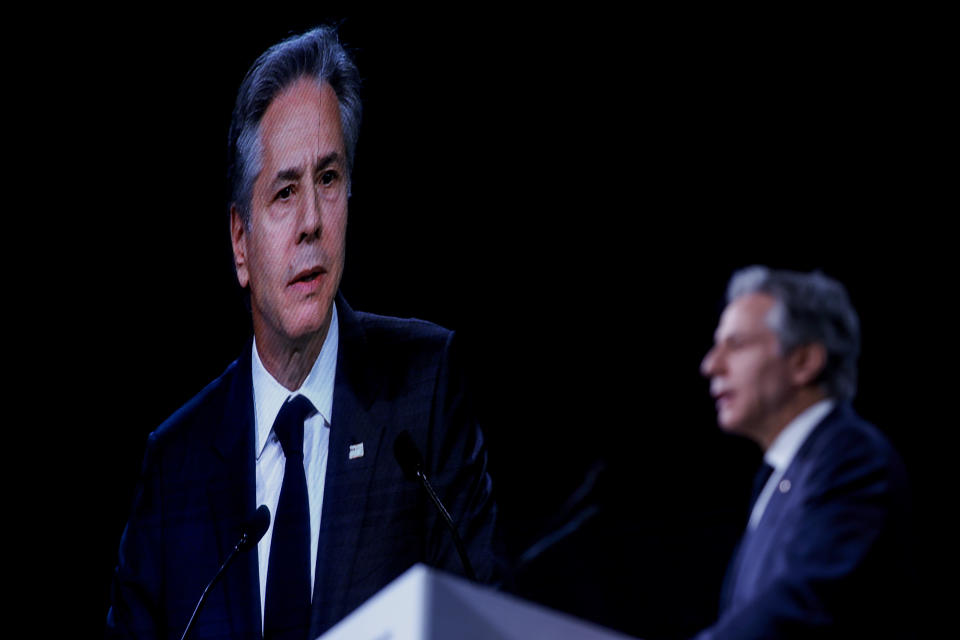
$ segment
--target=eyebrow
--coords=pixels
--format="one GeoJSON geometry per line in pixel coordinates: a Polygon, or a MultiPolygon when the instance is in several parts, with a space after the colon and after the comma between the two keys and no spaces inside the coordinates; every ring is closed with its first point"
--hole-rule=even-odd
{"type": "MultiPolygon", "coordinates": [[[[300,168],[294,167],[293,168],[281,169],[274,178],[273,183],[289,181],[299,181],[303,175],[303,171],[300,168]]],[[[332,164],[336,163],[340,159],[340,155],[335,151],[318,158],[313,169],[313,173],[318,173],[332,164]]]]}

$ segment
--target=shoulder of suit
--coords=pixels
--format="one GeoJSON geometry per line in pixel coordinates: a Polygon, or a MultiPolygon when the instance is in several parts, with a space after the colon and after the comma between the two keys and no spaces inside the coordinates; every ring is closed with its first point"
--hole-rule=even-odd
{"type": "Polygon", "coordinates": [[[378,353],[398,355],[408,354],[412,356],[419,355],[436,354],[448,346],[452,339],[453,331],[431,322],[414,318],[400,318],[355,311],[356,319],[362,327],[369,347],[378,353]]]}
{"type": "MultiPolygon", "coordinates": [[[[362,348],[350,350],[351,358],[359,357],[369,379],[376,381],[385,397],[404,398],[412,402],[424,402],[419,394],[428,393],[440,381],[450,376],[459,376],[462,369],[459,351],[454,345],[454,332],[431,322],[418,319],[399,318],[368,313],[355,312],[353,320],[362,335],[362,348]]],[[[341,340],[341,350],[346,345],[341,340]]]]}
{"type": "Polygon", "coordinates": [[[845,465],[864,465],[868,467],[896,470],[898,474],[903,472],[903,460],[885,434],[877,427],[861,417],[848,405],[842,405],[824,420],[823,429],[817,429],[818,433],[812,434],[811,452],[815,458],[841,461],[845,465]]]}
{"type": "Polygon", "coordinates": [[[150,436],[151,442],[157,444],[182,439],[189,433],[199,427],[211,428],[219,424],[222,419],[226,403],[226,397],[237,371],[239,360],[234,360],[223,373],[210,383],[167,418],[150,436]]]}

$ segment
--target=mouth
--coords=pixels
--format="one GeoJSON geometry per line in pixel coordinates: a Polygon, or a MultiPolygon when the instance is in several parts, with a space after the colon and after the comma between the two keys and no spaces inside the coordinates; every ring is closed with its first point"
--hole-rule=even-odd
{"type": "Polygon", "coordinates": [[[309,287],[318,283],[327,270],[321,266],[316,266],[304,270],[298,273],[288,282],[288,286],[300,288],[309,287]]]}
{"type": "Polygon", "coordinates": [[[733,395],[732,390],[719,390],[711,392],[711,395],[714,399],[717,410],[719,410],[729,402],[733,395]]]}

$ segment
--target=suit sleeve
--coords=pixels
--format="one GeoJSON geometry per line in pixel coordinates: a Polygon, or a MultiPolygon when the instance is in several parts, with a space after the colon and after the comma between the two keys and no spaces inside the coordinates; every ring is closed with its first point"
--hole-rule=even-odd
{"type": "Polygon", "coordinates": [[[137,638],[148,639],[163,637],[163,631],[160,626],[162,606],[160,602],[162,567],[162,549],[159,538],[161,514],[158,493],[155,489],[159,474],[158,465],[154,464],[156,447],[155,438],[152,434],[148,441],[140,482],[138,486],[132,512],[121,539],[117,564],[114,572],[111,589],[111,606],[108,612],[106,632],[106,638],[137,638]]]}
{"type": "MultiPolygon", "coordinates": [[[[436,383],[431,422],[431,435],[427,463],[431,467],[436,488],[462,538],[478,579],[482,582],[493,582],[499,575],[495,529],[496,509],[491,478],[488,472],[487,447],[470,398],[466,377],[452,332],[444,345],[436,383]]],[[[433,514],[428,532],[426,556],[432,564],[462,575],[463,568],[449,532],[440,516],[433,514]]]]}
{"type": "Polygon", "coordinates": [[[868,447],[860,447],[858,453],[846,455],[853,443],[835,442],[836,451],[847,451],[838,463],[823,465],[812,473],[809,484],[820,488],[806,497],[797,525],[788,537],[780,541],[778,556],[781,566],[772,568],[775,578],[754,600],[719,619],[716,625],[698,635],[696,640],[814,637],[834,637],[829,634],[838,627],[853,628],[891,613],[888,609],[903,606],[891,592],[903,588],[903,584],[890,589],[890,575],[901,575],[891,563],[896,562],[896,549],[887,549],[890,530],[901,523],[893,521],[903,515],[894,508],[906,482],[889,458],[868,447]]]}

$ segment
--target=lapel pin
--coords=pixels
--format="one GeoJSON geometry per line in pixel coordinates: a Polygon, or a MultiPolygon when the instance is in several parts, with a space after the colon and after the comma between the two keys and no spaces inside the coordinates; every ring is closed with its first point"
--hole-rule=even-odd
{"type": "Polygon", "coordinates": [[[349,459],[352,460],[358,458],[363,457],[364,453],[364,448],[362,442],[356,444],[351,444],[349,448],[349,459]]]}

